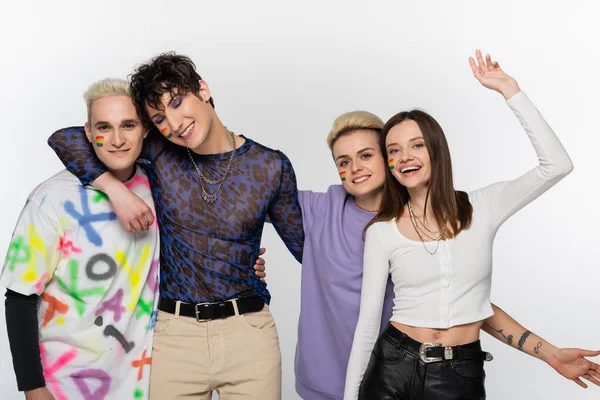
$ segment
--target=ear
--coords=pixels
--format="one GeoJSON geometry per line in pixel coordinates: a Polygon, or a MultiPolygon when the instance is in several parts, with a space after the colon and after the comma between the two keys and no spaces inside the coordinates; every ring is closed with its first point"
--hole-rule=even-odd
{"type": "Polygon", "coordinates": [[[91,143],[93,142],[93,138],[92,136],[91,129],[88,122],[86,122],[84,126],[85,131],[87,139],[91,143]]]}
{"type": "Polygon", "coordinates": [[[200,88],[199,93],[199,97],[206,103],[208,103],[210,98],[211,98],[211,93],[208,85],[206,81],[202,80],[199,80],[200,88]]]}
{"type": "Polygon", "coordinates": [[[143,136],[144,140],[148,135],[149,133],[149,129],[142,128],[143,136]]]}

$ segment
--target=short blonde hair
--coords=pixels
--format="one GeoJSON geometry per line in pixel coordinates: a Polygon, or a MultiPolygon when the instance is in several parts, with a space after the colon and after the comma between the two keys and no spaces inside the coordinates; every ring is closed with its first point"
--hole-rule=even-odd
{"type": "Polygon", "coordinates": [[[88,122],[91,122],[91,108],[93,101],[101,98],[113,96],[126,96],[131,98],[130,85],[125,79],[108,78],[99,81],[91,85],[83,95],[87,108],[88,122]]]}
{"type": "Polygon", "coordinates": [[[358,130],[372,130],[380,133],[385,123],[377,116],[367,111],[351,111],[343,114],[336,118],[333,124],[333,126],[327,137],[327,144],[332,151],[334,143],[341,137],[358,130]]]}

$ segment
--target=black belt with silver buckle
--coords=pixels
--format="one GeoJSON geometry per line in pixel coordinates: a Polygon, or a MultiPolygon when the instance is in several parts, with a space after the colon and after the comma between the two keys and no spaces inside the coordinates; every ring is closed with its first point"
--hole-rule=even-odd
{"type": "MultiPolygon", "coordinates": [[[[180,302],[179,315],[196,318],[199,321],[205,321],[226,318],[235,315],[234,300],[237,305],[239,315],[251,312],[257,312],[263,309],[265,302],[261,297],[255,296],[251,297],[228,300],[223,302],[209,303],[200,303],[196,304],[180,302]]],[[[172,314],[176,314],[177,301],[161,297],[160,296],[158,309],[172,314]]]]}
{"type": "Polygon", "coordinates": [[[444,346],[440,343],[421,343],[411,338],[404,333],[394,327],[390,324],[385,331],[397,342],[400,347],[403,347],[415,354],[425,363],[448,361],[472,360],[489,361],[493,360],[492,354],[481,350],[480,345],[478,341],[470,344],[455,346],[444,346]]]}

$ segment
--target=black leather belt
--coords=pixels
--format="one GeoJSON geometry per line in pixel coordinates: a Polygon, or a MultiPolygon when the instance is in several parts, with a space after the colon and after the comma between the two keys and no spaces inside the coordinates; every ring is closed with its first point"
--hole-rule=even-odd
{"type": "MultiPolygon", "coordinates": [[[[179,315],[196,318],[199,321],[205,321],[226,318],[235,315],[234,300],[237,305],[239,315],[252,312],[257,312],[263,309],[264,305],[264,300],[260,297],[250,297],[214,303],[200,303],[196,304],[180,302],[179,315]]],[[[159,302],[158,309],[172,314],[176,313],[177,302],[166,298],[160,297],[159,302]]]]}
{"type": "Polygon", "coordinates": [[[492,354],[481,350],[479,341],[463,345],[455,346],[448,346],[444,347],[441,343],[423,343],[416,341],[394,327],[390,324],[385,332],[390,335],[397,343],[400,346],[419,356],[422,361],[426,363],[439,362],[447,360],[453,360],[457,361],[464,360],[472,360],[489,361],[493,360],[492,354]]]}

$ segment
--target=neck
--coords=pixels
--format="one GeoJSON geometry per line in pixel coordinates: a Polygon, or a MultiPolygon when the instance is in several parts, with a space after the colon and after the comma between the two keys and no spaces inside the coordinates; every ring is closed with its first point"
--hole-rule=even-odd
{"type": "Polygon", "coordinates": [[[360,196],[355,197],[355,202],[359,208],[370,211],[378,211],[381,206],[382,196],[383,190],[381,189],[371,193],[360,196]]]}
{"type": "Polygon", "coordinates": [[[212,123],[204,141],[197,147],[191,150],[197,154],[219,154],[229,152],[233,150],[232,146],[231,137],[229,132],[222,123],[214,111],[212,112],[212,123]]]}
{"type": "Polygon", "coordinates": [[[129,168],[125,169],[117,170],[109,170],[114,176],[122,182],[125,182],[132,178],[134,174],[135,170],[135,164],[129,168]]]}
{"type": "MultiPolygon", "coordinates": [[[[426,186],[424,187],[412,188],[408,190],[413,211],[417,216],[422,217],[425,213],[425,204],[427,196],[427,192],[428,188],[426,186]]],[[[434,217],[433,211],[431,203],[431,197],[428,198],[427,204],[426,217],[430,218],[434,217]]]]}

